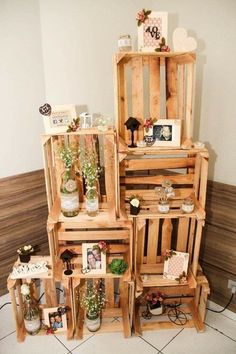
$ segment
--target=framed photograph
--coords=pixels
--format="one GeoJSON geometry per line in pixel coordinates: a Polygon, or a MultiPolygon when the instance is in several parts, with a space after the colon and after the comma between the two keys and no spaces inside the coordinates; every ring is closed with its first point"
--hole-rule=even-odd
{"type": "Polygon", "coordinates": [[[46,325],[54,330],[54,331],[59,332],[66,331],[67,329],[67,324],[66,313],[62,314],[57,307],[53,307],[55,308],[47,308],[43,309],[44,319],[45,325],[46,325]]]}
{"type": "Polygon", "coordinates": [[[145,21],[145,22],[141,24],[138,28],[138,49],[139,51],[148,52],[152,52],[158,47],[162,37],[166,38],[166,43],[168,43],[167,40],[168,31],[167,27],[167,23],[168,13],[166,12],[151,12],[151,13],[145,21]]]}
{"type": "Polygon", "coordinates": [[[87,269],[89,273],[94,274],[102,274],[106,273],[106,255],[98,250],[97,245],[96,243],[83,243],[82,246],[82,251],[83,269],[87,269]]]}
{"type": "Polygon", "coordinates": [[[60,105],[56,106],[52,106],[51,109],[51,114],[49,115],[43,115],[44,125],[46,135],[47,134],[54,134],[66,132],[67,130],[68,124],[69,126],[72,121],[72,120],[77,118],[75,105],[60,105]]]}
{"type": "Polygon", "coordinates": [[[153,126],[153,137],[155,142],[154,142],[153,146],[168,147],[179,147],[181,142],[181,120],[177,119],[159,119],[153,126]]]}
{"type": "Polygon", "coordinates": [[[168,279],[175,280],[179,278],[183,273],[187,274],[188,273],[189,253],[178,252],[176,251],[172,251],[170,256],[164,261],[164,267],[163,278],[168,279]]]}

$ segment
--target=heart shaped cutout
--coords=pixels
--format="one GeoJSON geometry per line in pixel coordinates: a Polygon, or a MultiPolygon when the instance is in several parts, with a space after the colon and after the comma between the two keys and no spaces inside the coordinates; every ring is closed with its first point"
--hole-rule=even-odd
{"type": "Polygon", "coordinates": [[[51,114],[51,106],[47,103],[46,102],[43,106],[39,107],[39,111],[42,115],[46,116],[50,116],[51,114]]]}
{"type": "Polygon", "coordinates": [[[197,46],[197,44],[196,40],[192,37],[188,37],[187,32],[188,31],[184,28],[176,28],[173,34],[172,41],[173,39],[173,47],[175,52],[181,52],[192,51],[196,50],[197,46]]]}

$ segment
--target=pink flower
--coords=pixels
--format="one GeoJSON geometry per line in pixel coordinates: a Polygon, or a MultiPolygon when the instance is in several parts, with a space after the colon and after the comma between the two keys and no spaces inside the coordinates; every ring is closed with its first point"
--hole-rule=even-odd
{"type": "Polygon", "coordinates": [[[105,241],[99,241],[98,246],[100,249],[101,250],[105,251],[107,247],[107,246],[105,241]]]}
{"type": "Polygon", "coordinates": [[[145,16],[146,18],[144,11],[145,10],[142,10],[138,12],[137,15],[136,20],[139,21],[144,22],[145,20],[145,16]]]}

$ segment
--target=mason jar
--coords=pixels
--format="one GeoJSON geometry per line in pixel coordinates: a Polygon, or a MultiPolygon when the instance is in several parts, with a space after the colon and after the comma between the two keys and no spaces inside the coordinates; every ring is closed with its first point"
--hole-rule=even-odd
{"type": "Polygon", "coordinates": [[[181,208],[184,213],[192,213],[194,210],[194,201],[193,199],[189,197],[189,198],[184,199],[183,203],[182,204],[181,208]]]}
{"type": "Polygon", "coordinates": [[[118,48],[120,52],[127,52],[132,51],[132,45],[131,36],[129,35],[122,35],[119,37],[118,44],[118,48]]]}
{"type": "Polygon", "coordinates": [[[158,203],[158,211],[161,213],[168,213],[169,211],[170,206],[168,200],[165,201],[161,200],[158,203]]]}

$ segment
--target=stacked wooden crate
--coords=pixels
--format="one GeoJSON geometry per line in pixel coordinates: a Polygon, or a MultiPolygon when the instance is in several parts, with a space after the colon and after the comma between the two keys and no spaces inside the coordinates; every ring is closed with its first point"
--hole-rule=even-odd
{"type": "MultiPolygon", "coordinates": [[[[116,92],[116,102],[117,112],[116,127],[120,135],[119,148],[119,161],[121,210],[125,210],[129,213],[129,198],[133,195],[138,195],[141,200],[141,206],[140,213],[136,216],[129,216],[133,219],[134,233],[134,273],[136,296],[134,323],[135,332],[139,334],[146,329],[156,329],[177,326],[165,318],[158,321],[148,321],[142,319],[139,299],[149,291],[159,291],[165,295],[164,305],[181,303],[184,311],[191,314],[192,318],[187,322],[185,326],[195,326],[201,332],[204,328],[204,308],[209,290],[207,280],[197,276],[199,254],[202,232],[205,220],[205,208],[208,162],[208,151],[204,148],[193,148],[192,140],[193,120],[193,102],[195,59],[195,54],[191,53],[122,53],[115,56],[116,92]],[[135,117],[143,127],[145,118],[170,119],[180,119],[182,124],[181,142],[179,147],[164,148],[155,146],[130,148],[130,136],[124,124],[130,116],[135,117]],[[182,252],[188,252],[190,256],[190,267],[187,285],[180,285],[178,281],[163,279],[163,270],[164,254],[167,249],[172,249],[182,252]],[[170,202],[170,211],[166,214],[157,213],[157,205],[158,199],[153,188],[161,185],[165,179],[171,180],[176,194],[170,202]],[[181,209],[181,205],[186,197],[194,198],[195,209],[192,213],[184,214],[181,209]]],[[[136,141],[143,139],[144,130],[139,128],[136,134],[136,141]]]]}

